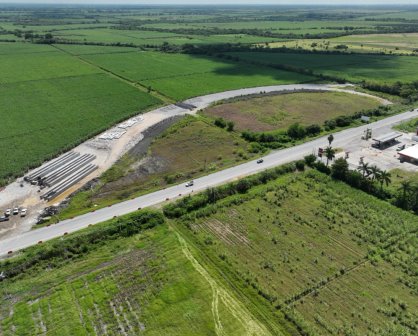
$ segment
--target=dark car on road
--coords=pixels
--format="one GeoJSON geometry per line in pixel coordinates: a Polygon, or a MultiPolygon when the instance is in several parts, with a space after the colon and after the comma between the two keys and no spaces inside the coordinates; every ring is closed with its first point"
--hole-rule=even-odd
{"type": "Polygon", "coordinates": [[[259,159],[258,161],[257,159],[257,164],[260,164],[264,162],[264,160],[263,159],[259,159]]]}
{"type": "Polygon", "coordinates": [[[9,217],[5,216],[1,216],[0,218],[0,222],[2,222],[9,221],[9,217]]]}

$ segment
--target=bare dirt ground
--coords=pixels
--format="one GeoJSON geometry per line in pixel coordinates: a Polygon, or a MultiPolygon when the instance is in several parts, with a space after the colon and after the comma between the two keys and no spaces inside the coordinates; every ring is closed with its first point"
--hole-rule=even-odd
{"type": "MultiPolygon", "coordinates": [[[[375,165],[381,169],[389,171],[395,169],[400,169],[412,172],[418,172],[418,165],[406,162],[400,162],[397,149],[401,145],[405,145],[409,147],[417,144],[412,139],[413,133],[404,133],[393,146],[391,146],[385,149],[378,149],[371,146],[373,140],[365,141],[367,140],[362,140],[359,145],[348,147],[344,150],[349,152],[348,162],[351,169],[355,169],[359,166],[360,158],[363,158],[364,163],[369,163],[369,165],[375,165]]],[[[337,158],[345,156],[345,151],[336,155],[337,158]]]]}

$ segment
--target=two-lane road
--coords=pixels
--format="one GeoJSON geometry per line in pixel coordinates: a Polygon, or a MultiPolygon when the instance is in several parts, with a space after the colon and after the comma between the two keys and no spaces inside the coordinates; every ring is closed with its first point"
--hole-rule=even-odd
{"type": "MultiPolygon", "coordinates": [[[[62,236],[66,233],[71,233],[87,227],[110,219],[114,217],[133,212],[140,208],[144,208],[165,202],[167,198],[170,199],[196,192],[246,176],[260,172],[260,171],[300,159],[327,144],[327,137],[326,136],[286,149],[273,152],[265,156],[263,164],[257,164],[255,160],[196,179],[193,187],[187,187],[183,184],[174,186],[126,201],[82,215],[72,219],[66,220],[54,225],[27,232],[0,242],[0,255],[4,255],[11,251],[16,251],[36,244],[40,241],[45,241],[62,236]]],[[[418,117],[418,110],[396,115],[367,125],[341,131],[334,134],[335,139],[333,143],[334,147],[343,147],[355,143],[360,143],[360,139],[366,128],[372,128],[374,136],[383,134],[389,131],[392,125],[411,118],[418,117]]]]}

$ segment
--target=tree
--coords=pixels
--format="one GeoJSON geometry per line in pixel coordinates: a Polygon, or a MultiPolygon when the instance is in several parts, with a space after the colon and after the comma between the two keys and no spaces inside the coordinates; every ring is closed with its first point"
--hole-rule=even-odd
{"type": "Polygon", "coordinates": [[[357,169],[360,173],[361,172],[363,177],[366,177],[370,175],[371,173],[371,169],[368,163],[366,163],[362,162],[357,169]]]}
{"type": "Polygon", "coordinates": [[[408,208],[408,196],[409,194],[412,190],[412,185],[411,181],[406,180],[402,180],[400,184],[401,184],[399,191],[401,192],[401,196],[397,198],[397,200],[396,202],[401,208],[406,209],[408,208]]]}
{"type": "Polygon", "coordinates": [[[391,173],[386,171],[387,170],[382,170],[384,171],[380,171],[380,173],[378,179],[381,185],[381,190],[383,190],[383,184],[386,184],[387,187],[391,182],[391,173]]]}
{"type": "Polygon", "coordinates": [[[345,181],[346,178],[349,170],[349,166],[347,160],[346,160],[343,158],[338,158],[334,163],[331,168],[331,176],[337,179],[345,181]]]}
{"type": "Polygon", "coordinates": [[[332,143],[334,139],[334,137],[331,133],[328,137],[329,146],[331,146],[332,143]]]}
{"type": "Polygon", "coordinates": [[[372,181],[379,180],[381,172],[381,170],[375,165],[374,165],[370,167],[370,174],[368,175],[371,175],[371,179],[372,181]]]}
{"type": "Polygon", "coordinates": [[[329,161],[332,161],[335,157],[336,152],[335,149],[330,146],[328,146],[328,147],[324,149],[326,150],[324,152],[327,159],[326,167],[327,165],[328,167],[329,161]]]}
{"type": "Polygon", "coordinates": [[[232,132],[234,129],[234,122],[230,121],[228,121],[227,124],[227,130],[228,132],[232,132]]]}

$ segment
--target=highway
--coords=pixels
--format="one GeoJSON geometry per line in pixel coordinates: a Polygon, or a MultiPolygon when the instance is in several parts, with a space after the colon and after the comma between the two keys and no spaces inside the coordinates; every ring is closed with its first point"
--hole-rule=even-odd
{"type": "MultiPolygon", "coordinates": [[[[75,232],[90,225],[97,224],[112,218],[132,212],[140,208],[144,208],[163,203],[174,198],[197,192],[246,176],[257,173],[263,170],[287,163],[301,158],[316,151],[318,147],[324,147],[328,144],[326,136],[286,149],[275,151],[263,157],[264,162],[258,165],[255,160],[193,180],[195,186],[187,188],[184,184],[174,186],[126,201],[82,215],[72,219],[66,220],[54,225],[30,231],[17,236],[0,241],[0,255],[4,256],[10,251],[14,252],[36,244],[40,241],[45,241],[62,236],[67,233],[75,232]]],[[[372,128],[374,136],[381,135],[389,131],[392,125],[411,118],[418,117],[418,109],[400,114],[369,124],[334,133],[334,139],[333,146],[343,148],[361,141],[361,137],[367,128],[372,128]]]]}

